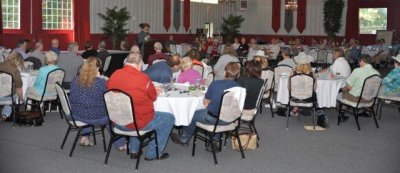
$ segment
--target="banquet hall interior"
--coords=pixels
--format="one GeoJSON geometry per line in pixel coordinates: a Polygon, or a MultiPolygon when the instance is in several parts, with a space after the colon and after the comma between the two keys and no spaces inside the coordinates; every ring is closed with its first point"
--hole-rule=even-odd
{"type": "Polygon", "coordinates": [[[163,173],[209,172],[224,173],[338,173],[400,173],[400,167],[400,28],[400,0],[0,0],[0,123],[0,173],[134,172],[163,173]]]}

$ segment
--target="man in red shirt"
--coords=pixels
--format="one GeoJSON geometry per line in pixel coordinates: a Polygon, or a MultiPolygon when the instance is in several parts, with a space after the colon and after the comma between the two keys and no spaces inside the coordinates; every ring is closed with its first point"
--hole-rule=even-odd
{"type": "Polygon", "coordinates": [[[163,60],[168,61],[169,58],[168,55],[167,55],[163,53],[162,52],[163,47],[161,43],[160,42],[156,42],[154,45],[154,47],[155,53],[149,56],[147,60],[148,67],[152,66],[153,65],[153,61],[158,60],[163,60]]]}
{"type": "MultiPolygon", "coordinates": [[[[108,81],[108,89],[118,89],[128,93],[133,99],[134,110],[138,127],[141,130],[150,130],[154,129],[157,133],[159,154],[159,159],[165,159],[169,157],[169,153],[162,153],[168,140],[168,137],[175,122],[175,118],[172,114],[163,112],[155,112],[153,103],[157,98],[157,94],[162,90],[155,87],[148,76],[140,71],[143,64],[141,55],[136,53],[131,53],[127,58],[124,67],[114,72],[108,81]]],[[[153,139],[146,150],[145,160],[151,160],[156,159],[155,142],[153,139]]],[[[136,158],[139,147],[139,141],[134,136],[130,140],[130,146],[131,158],[136,158]]],[[[134,130],[134,124],[128,124],[127,126],[119,128],[122,130],[134,130]]]]}

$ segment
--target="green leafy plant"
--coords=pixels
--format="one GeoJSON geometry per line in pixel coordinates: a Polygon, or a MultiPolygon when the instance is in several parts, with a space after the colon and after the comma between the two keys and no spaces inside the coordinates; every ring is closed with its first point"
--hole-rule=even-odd
{"type": "Polygon", "coordinates": [[[344,6],[344,1],[342,0],[325,0],[323,9],[324,23],[323,22],[325,31],[329,38],[330,37],[335,37],[336,35],[340,30],[342,26],[342,21],[341,23],[342,18],[342,14],[344,6]]]}
{"type": "Polygon", "coordinates": [[[124,39],[129,29],[126,29],[127,21],[131,18],[128,11],[126,7],[122,8],[118,10],[116,6],[112,8],[106,8],[106,10],[105,14],[99,13],[97,15],[105,21],[103,27],[101,27],[101,29],[106,36],[108,38],[112,40],[112,45],[113,49],[115,49],[118,42],[124,39]]]}
{"type": "Polygon", "coordinates": [[[239,35],[240,35],[240,33],[239,28],[240,28],[243,21],[245,20],[241,15],[235,16],[231,14],[226,18],[222,17],[223,22],[220,28],[221,28],[221,32],[227,41],[227,42],[232,43],[235,37],[239,35]]]}

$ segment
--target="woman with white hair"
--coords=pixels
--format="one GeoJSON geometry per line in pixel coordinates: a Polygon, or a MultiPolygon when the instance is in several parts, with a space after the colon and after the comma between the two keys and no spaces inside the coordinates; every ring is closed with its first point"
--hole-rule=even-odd
{"type": "Polygon", "coordinates": [[[42,95],[44,91],[46,84],[46,80],[49,73],[54,70],[60,68],[56,65],[57,59],[57,54],[52,51],[49,51],[45,53],[45,62],[47,65],[40,68],[38,72],[38,75],[34,83],[33,88],[35,90],[31,91],[34,92],[36,91],[38,95],[42,95]]]}
{"type": "Polygon", "coordinates": [[[191,84],[195,84],[197,80],[201,80],[202,79],[201,74],[197,71],[193,69],[193,65],[192,60],[190,57],[184,57],[181,62],[181,68],[182,70],[179,76],[178,77],[177,82],[180,83],[184,83],[188,82],[191,84]]]}

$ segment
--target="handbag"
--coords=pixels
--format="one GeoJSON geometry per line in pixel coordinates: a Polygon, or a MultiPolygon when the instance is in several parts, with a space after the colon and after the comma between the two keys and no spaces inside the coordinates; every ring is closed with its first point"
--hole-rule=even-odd
{"type": "MultiPolygon", "coordinates": [[[[256,149],[258,145],[256,144],[258,143],[257,139],[257,135],[254,133],[247,132],[239,134],[239,136],[243,150],[252,150],[256,149]]],[[[232,149],[239,151],[240,150],[238,140],[236,137],[232,136],[232,140],[231,138],[232,144],[232,149]]]]}

